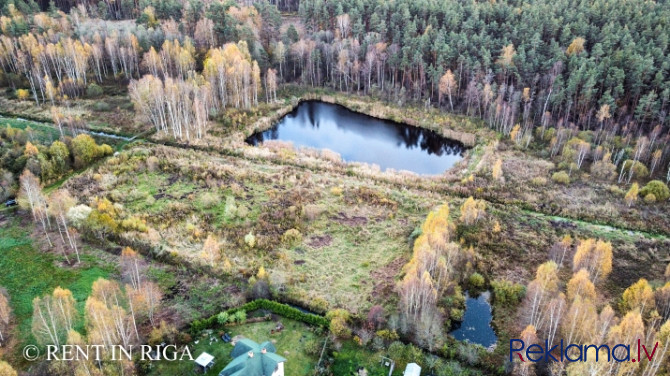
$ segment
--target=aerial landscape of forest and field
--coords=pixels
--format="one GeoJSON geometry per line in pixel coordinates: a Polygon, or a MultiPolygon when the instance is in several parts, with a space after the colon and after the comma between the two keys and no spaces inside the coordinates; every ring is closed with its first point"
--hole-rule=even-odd
{"type": "Polygon", "coordinates": [[[0,376],[217,375],[225,376],[670,375],[670,4],[665,0],[391,0],[0,0],[0,376]]]}

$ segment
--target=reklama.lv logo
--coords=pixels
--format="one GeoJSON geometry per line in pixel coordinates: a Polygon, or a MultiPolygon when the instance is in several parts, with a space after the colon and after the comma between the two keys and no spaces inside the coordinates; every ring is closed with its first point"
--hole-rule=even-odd
{"type": "Polygon", "coordinates": [[[617,344],[611,347],[606,344],[597,345],[593,344],[586,345],[570,343],[566,347],[562,338],[558,344],[551,347],[547,339],[544,346],[535,343],[530,345],[526,348],[525,342],[520,339],[510,339],[510,353],[509,358],[510,362],[514,361],[514,354],[522,361],[538,362],[542,361],[561,362],[565,361],[574,362],[593,360],[591,357],[595,357],[595,361],[638,362],[645,360],[651,361],[656,353],[659,343],[654,344],[653,350],[649,351],[646,345],[641,343],[640,338],[632,347],[632,358],[631,355],[631,345],[625,344],[617,344]]]}

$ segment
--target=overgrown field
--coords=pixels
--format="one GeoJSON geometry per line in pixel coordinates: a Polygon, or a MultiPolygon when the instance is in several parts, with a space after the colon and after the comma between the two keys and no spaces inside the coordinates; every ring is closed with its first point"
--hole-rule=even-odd
{"type": "Polygon", "coordinates": [[[314,172],[304,169],[159,146],[141,145],[110,159],[106,163],[68,182],[67,187],[78,195],[81,202],[95,206],[94,200],[107,199],[120,206],[118,220],[133,218],[145,224],[147,228],[122,235],[121,241],[142,243],[146,249],[163,256],[180,258],[210,268],[218,275],[254,276],[262,266],[271,271],[272,284],[288,297],[323,311],[329,307],[342,306],[358,313],[373,303],[386,302],[410,249],[410,235],[440,198],[435,194],[371,184],[352,177],[314,172]],[[219,241],[221,252],[211,257],[203,252],[204,241],[211,235],[219,241]]]}
{"type": "MultiPolygon", "coordinates": [[[[353,312],[364,312],[373,304],[393,306],[396,282],[411,254],[411,244],[427,212],[440,203],[449,203],[453,219],[458,221],[460,207],[464,200],[426,187],[409,188],[400,182],[366,180],[354,175],[320,171],[258,159],[251,160],[171,147],[142,144],[128,150],[90,171],[69,181],[66,186],[77,195],[80,201],[94,208],[104,198],[118,207],[114,220],[119,223],[132,219],[146,225],[119,235],[110,228],[109,233],[120,242],[175,262],[186,262],[215,276],[248,279],[254,277],[262,267],[269,275],[273,293],[320,312],[337,307],[347,308],[353,312]],[[216,239],[219,252],[207,253],[205,245],[208,236],[216,239]]],[[[652,281],[662,275],[670,242],[665,238],[530,212],[513,205],[488,203],[486,218],[474,226],[458,226],[458,233],[462,243],[473,248],[478,255],[476,268],[490,279],[501,278],[524,283],[533,277],[535,267],[546,260],[551,245],[568,233],[575,239],[600,238],[612,241],[615,253],[610,290],[613,296],[643,275],[652,281]],[[496,221],[500,227],[498,232],[493,230],[496,221]]],[[[97,236],[100,224],[88,223],[91,236],[97,236]]],[[[435,184],[446,184],[438,179],[435,184]]]]}

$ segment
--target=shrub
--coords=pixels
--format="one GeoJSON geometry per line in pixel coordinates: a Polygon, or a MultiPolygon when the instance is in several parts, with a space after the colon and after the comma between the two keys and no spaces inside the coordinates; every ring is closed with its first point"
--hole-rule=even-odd
{"type": "Polygon", "coordinates": [[[468,279],[468,283],[470,287],[475,289],[478,290],[482,289],[484,287],[485,281],[484,277],[480,274],[476,272],[475,272],[470,275],[468,279]]]}
{"type": "Polygon", "coordinates": [[[94,98],[99,97],[103,95],[103,89],[98,85],[94,83],[91,83],[88,87],[86,91],[86,95],[90,98],[94,98]]]}
{"type": "Polygon", "coordinates": [[[227,196],[224,211],[224,217],[229,220],[234,218],[237,214],[237,206],[235,202],[235,197],[233,196],[227,196]]]}
{"type": "Polygon", "coordinates": [[[216,194],[209,192],[205,192],[200,198],[200,203],[205,209],[209,209],[213,207],[219,202],[219,198],[216,194]]]}
{"type": "Polygon", "coordinates": [[[523,298],[525,294],[525,286],[505,280],[496,280],[491,283],[493,290],[495,303],[505,306],[510,305],[515,305],[519,303],[523,298]]]}
{"type": "Polygon", "coordinates": [[[649,173],[647,167],[642,163],[638,161],[626,160],[623,165],[623,169],[627,174],[632,169],[634,178],[642,178],[648,176],[649,173]]]}
{"type": "Polygon", "coordinates": [[[349,338],[351,335],[351,329],[347,326],[350,319],[350,313],[343,309],[334,309],[336,310],[329,311],[326,315],[326,319],[330,319],[329,330],[338,338],[349,338]]]}
{"type": "Polygon", "coordinates": [[[319,340],[313,339],[306,342],[304,350],[306,354],[313,356],[317,356],[321,353],[322,345],[319,340]]]}
{"type": "Polygon", "coordinates": [[[535,177],[530,180],[531,185],[539,187],[544,186],[547,184],[547,179],[544,177],[535,177]]]}
{"type": "Polygon", "coordinates": [[[328,309],[329,305],[328,301],[322,298],[318,297],[313,299],[312,299],[310,303],[310,309],[316,312],[325,313],[328,309]]]}
{"type": "Polygon", "coordinates": [[[85,222],[92,210],[93,209],[86,205],[80,204],[69,209],[67,213],[67,217],[70,222],[76,227],[80,227],[85,222]]]}
{"type": "Polygon", "coordinates": [[[159,164],[160,163],[158,158],[155,156],[149,156],[146,161],[147,169],[151,172],[155,172],[158,170],[159,164]]]}
{"type": "Polygon", "coordinates": [[[16,97],[20,100],[25,100],[29,98],[30,93],[28,89],[17,89],[15,93],[16,97]]]}
{"type": "Polygon", "coordinates": [[[246,321],[247,319],[247,315],[245,310],[239,310],[232,315],[231,319],[238,323],[242,323],[246,321]]]}
{"type": "Polygon", "coordinates": [[[302,235],[299,230],[298,230],[294,228],[288,230],[284,233],[282,237],[282,241],[288,246],[293,246],[299,244],[302,240],[302,235]]]}
{"type": "Polygon", "coordinates": [[[552,175],[552,180],[557,183],[560,184],[566,185],[570,183],[570,178],[568,174],[564,171],[560,171],[555,173],[552,175]]]}
{"type": "Polygon", "coordinates": [[[249,233],[245,235],[244,240],[245,243],[248,247],[253,248],[255,247],[256,243],[256,238],[251,231],[249,233]]]}
{"type": "Polygon", "coordinates": [[[654,195],[655,200],[662,201],[666,201],[670,196],[670,188],[663,182],[659,180],[653,180],[646,184],[640,191],[640,196],[644,197],[646,202],[647,201],[646,197],[650,194],[654,195]]]}
{"type": "Polygon", "coordinates": [[[620,196],[624,196],[626,192],[622,190],[619,186],[615,185],[611,185],[609,188],[609,190],[612,194],[620,196]]]}
{"type": "Polygon", "coordinates": [[[475,224],[484,216],[486,208],[486,203],[482,200],[476,200],[471,196],[465,201],[460,210],[461,214],[460,219],[465,225],[470,226],[475,224]]]}
{"type": "Polygon", "coordinates": [[[249,209],[244,205],[239,205],[237,209],[237,217],[240,219],[244,219],[248,216],[249,212],[249,209]]]}
{"type": "Polygon", "coordinates": [[[336,196],[341,196],[343,192],[343,189],[339,187],[332,187],[330,191],[331,193],[332,194],[336,196]]]}
{"type": "Polygon", "coordinates": [[[96,102],[93,106],[93,110],[95,111],[102,112],[106,112],[111,110],[111,106],[108,103],[104,102],[96,102]]]}
{"type": "Polygon", "coordinates": [[[657,201],[656,197],[653,193],[649,193],[643,197],[645,202],[650,204],[655,202],[657,201]]]}
{"type": "Polygon", "coordinates": [[[175,326],[171,324],[167,324],[165,321],[161,321],[160,326],[153,329],[150,333],[148,341],[149,344],[154,345],[160,344],[162,342],[175,343],[178,332],[175,326]]]}
{"type": "Polygon", "coordinates": [[[105,155],[113,154],[111,147],[105,144],[99,146],[91,136],[87,134],[80,134],[71,141],[72,154],[75,161],[75,167],[80,168],[88,165],[95,160],[105,155]]]}
{"type": "Polygon", "coordinates": [[[147,232],[148,228],[147,229],[146,223],[137,217],[132,216],[126,219],[122,220],[121,224],[121,228],[125,230],[130,231],[147,232]]]}
{"type": "Polygon", "coordinates": [[[147,194],[146,198],[145,199],[145,203],[149,206],[150,206],[154,205],[155,201],[156,201],[153,195],[147,194]]]}
{"type": "Polygon", "coordinates": [[[327,318],[317,315],[303,312],[296,308],[277,302],[265,299],[258,299],[245,304],[239,307],[231,309],[205,319],[195,320],[191,323],[191,329],[192,333],[197,333],[205,329],[213,327],[218,323],[218,319],[221,314],[225,312],[229,317],[240,311],[248,312],[263,309],[270,311],[285,318],[303,322],[307,324],[324,328],[329,326],[330,322],[327,318]]]}
{"type": "Polygon", "coordinates": [[[617,174],[616,170],[616,166],[608,160],[600,160],[592,164],[591,169],[591,174],[596,178],[603,180],[611,180],[615,178],[617,174]]]}
{"type": "Polygon", "coordinates": [[[633,183],[631,187],[624,197],[624,199],[626,203],[629,207],[631,206],[637,201],[639,193],[639,187],[637,183],[633,183]]]}
{"type": "Polygon", "coordinates": [[[464,314],[465,313],[463,309],[452,307],[449,312],[449,317],[455,321],[462,321],[464,314]]]}
{"type": "Polygon", "coordinates": [[[338,316],[332,318],[329,327],[330,331],[338,338],[349,338],[351,335],[351,330],[348,326],[344,317],[338,316]]]}
{"type": "Polygon", "coordinates": [[[226,312],[220,312],[216,317],[218,324],[223,325],[227,324],[230,320],[230,315],[226,312]]]}
{"type": "Polygon", "coordinates": [[[254,283],[252,284],[248,294],[254,299],[266,299],[271,297],[270,285],[267,280],[259,279],[254,283]]]}
{"type": "Polygon", "coordinates": [[[399,339],[399,337],[396,331],[394,330],[383,329],[376,332],[376,335],[386,341],[395,341],[399,339]]]}

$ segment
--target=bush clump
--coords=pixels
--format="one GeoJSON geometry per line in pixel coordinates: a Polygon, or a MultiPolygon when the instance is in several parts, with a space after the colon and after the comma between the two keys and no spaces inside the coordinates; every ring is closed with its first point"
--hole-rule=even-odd
{"type": "Polygon", "coordinates": [[[644,196],[644,201],[649,204],[654,203],[657,201],[656,196],[652,193],[650,193],[644,196]]]}
{"type": "Polygon", "coordinates": [[[201,195],[200,199],[200,203],[204,209],[210,209],[217,205],[219,202],[219,197],[215,194],[210,192],[206,192],[201,195]]]}
{"type": "Polygon", "coordinates": [[[89,98],[93,98],[102,96],[103,94],[103,89],[98,85],[94,83],[92,83],[87,87],[86,94],[89,98]]]}
{"type": "Polygon", "coordinates": [[[644,186],[640,191],[640,196],[644,197],[646,202],[649,194],[653,195],[656,201],[666,201],[670,196],[670,189],[666,184],[659,180],[653,180],[644,186]]]}
{"type": "Polygon", "coordinates": [[[108,103],[104,102],[96,102],[93,106],[94,111],[101,112],[106,112],[111,110],[111,106],[108,103]]]}
{"type": "Polygon", "coordinates": [[[626,160],[623,165],[623,169],[626,173],[630,173],[631,168],[632,169],[633,177],[637,179],[647,177],[649,174],[648,168],[642,163],[638,161],[626,160]]]}
{"type": "Polygon", "coordinates": [[[245,235],[244,240],[245,244],[250,248],[254,248],[256,244],[256,239],[255,235],[251,232],[249,232],[249,233],[245,235]]]}
{"type": "Polygon", "coordinates": [[[531,184],[532,185],[538,187],[546,186],[547,182],[547,179],[544,177],[533,177],[530,182],[531,184]]]}
{"type": "Polygon", "coordinates": [[[480,290],[484,287],[485,283],[485,279],[480,273],[476,272],[475,272],[470,275],[468,279],[468,283],[471,288],[476,290],[480,290]]]}
{"type": "Polygon", "coordinates": [[[568,174],[564,171],[560,171],[555,173],[552,175],[552,180],[557,183],[560,184],[566,185],[570,183],[570,178],[568,174]]]}
{"type": "Polygon", "coordinates": [[[251,312],[261,309],[265,309],[288,319],[304,322],[306,324],[325,328],[330,325],[330,320],[323,316],[303,312],[296,308],[277,302],[265,299],[258,299],[245,304],[239,307],[230,309],[221,313],[209,317],[204,319],[192,321],[191,330],[194,333],[213,327],[217,324],[223,325],[220,321],[219,317],[227,323],[234,319],[235,315],[238,311],[243,311],[245,320],[246,320],[246,312],[251,312]]]}
{"type": "Polygon", "coordinates": [[[299,230],[298,230],[294,228],[288,230],[284,233],[282,237],[282,241],[288,246],[293,246],[299,244],[302,240],[302,235],[299,230]]]}
{"type": "Polygon", "coordinates": [[[494,280],[491,284],[493,291],[495,302],[504,306],[511,305],[515,305],[522,301],[526,291],[524,286],[520,284],[511,282],[506,280],[494,280]]]}

